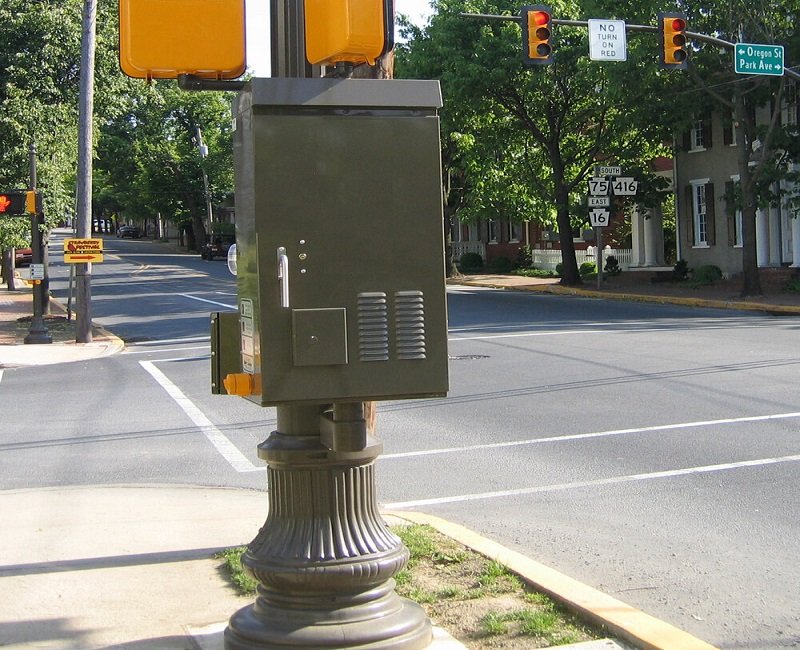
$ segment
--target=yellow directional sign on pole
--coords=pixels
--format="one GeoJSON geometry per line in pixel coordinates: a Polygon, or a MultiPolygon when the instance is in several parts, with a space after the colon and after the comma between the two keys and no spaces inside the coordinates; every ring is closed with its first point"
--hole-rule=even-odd
{"type": "Polygon", "coordinates": [[[64,263],[71,263],[103,262],[103,240],[99,238],[83,239],[70,238],[64,240],[64,263]]]}

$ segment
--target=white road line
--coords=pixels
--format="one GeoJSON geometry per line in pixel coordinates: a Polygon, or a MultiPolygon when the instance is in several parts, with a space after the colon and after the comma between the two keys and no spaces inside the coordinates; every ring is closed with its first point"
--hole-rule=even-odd
{"type": "Polygon", "coordinates": [[[210,341],[210,335],[203,336],[199,336],[156,340],[152,341],[144,341],[131,344],[133,346],[137,347],[156,346],[177,343],[187,343],[205,341],[210,341]]]}
{"type": "Polygon", "coordinates": [[[234,311],[237,311],[237,306],[206,299],[195,296],[188,294],[178,294],[180,296],[199,301],[212,304],[230,309],[234,311]]]}
{"type": "MultiPolygon", "coordinates": [[[[208,344],[200,346],[192,346],[177,348],[152,349],[136,350],[132,350],[127,348],[121,353],[125,355],[144,354],[158,354],[168,352],[177,352],[193,350],[208,350],[210,346],[208,344]]],[[[208,358],[206,354],[200,357],[190,357],[199,359],[208,358]]]]}
{"type": "Polygon", "coordinates": [[[622,476],[586,481],[548,485],[528,488],[453,496],[382,504],[382,508],[393,509],[414,508],[427,506],[532,494],[610,485],[641,481],[732,470],[744,468],[765,466],[774,464],[796,462],[800,461],[800,455],[787,456],[688,468],[622,476]]]}
{"type": "MultiPolygon", "coordinates": [[[[667,326],[641,328],[631,327],[610,329],[606,328],[577,329],[569,330],[555,330],[533,331],[499,334],[492,334],[473,336],[450,336],[447,342],[511,338],[553,336],[598,334],[648,334],[656,332],[695,331],[703,331],[725,329],[721,326],[710,325],[704,326],[667,326]]],[[[737,325],[737,329],[759,329],[763,326],[757,325],[737,325]]],[[[451,330],[451,332],[459,330],[451,330]]]]}
{"type": "Polygon", "coordinates": [[[695,428],[709,426],[796,418],[800,418],[800,411],[776,414],[679,423],[585,433],[512,441],[471,445],[456,447],[442,448],[385,454],[381,455],[378,459],[391,459],[442,454],[479,450],[529,445],[615,436],[627,434],[695,428]]]}
{"type": "Polygon", "coordinates": [[[0,370],[0,382],[2,382],[3,375],[3,371],[1,368],[0,370]]]}
{"type": "Polygon", "coordinates": [[[187,415],[225,459],[237,472],[244,472],[263,471],[264,468],[255,467],[241,452],[205,415],[169,378],[150,361],[139,361],[140,365],[153,377],[187,415]]]}

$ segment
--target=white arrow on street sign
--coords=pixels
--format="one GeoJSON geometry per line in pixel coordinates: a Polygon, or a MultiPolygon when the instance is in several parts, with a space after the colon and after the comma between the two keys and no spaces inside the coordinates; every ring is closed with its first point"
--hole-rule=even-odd
{"type": "Polygon", "coordinates": [[[603,227],[608,226],[610,214],[607,210],[596,208],[589,211],[590,226],[595,227],[603,227]]]}
{"type": "Polygon", "coordinates": [[[610,186],[610,182],[603,178],[590,178],[588,182],[589,186],[589,195],[604,196],[609,194],[610,186]]]}
{"type": "Polygon", "coordinates": [[[621,20],[588,19],[589,41],[589,54],[591,60],[600,61],[626,61],[627,57],[626,46],[626,31],[625,22],[621,20]]]}
{"type": "Polygon", "coordinates": [[[612,187],[614,195],[621,196],[631,196],[636,195],[638,187],[638,182],[631,177],[618,177],[612,181],[612,187]]]}
{"type": "Polygon", "coordinates": [[[591,208],[594,207],[610,207],[611,202],[610,197],[606,196],[587,196],[587,206],[591,208]]]}

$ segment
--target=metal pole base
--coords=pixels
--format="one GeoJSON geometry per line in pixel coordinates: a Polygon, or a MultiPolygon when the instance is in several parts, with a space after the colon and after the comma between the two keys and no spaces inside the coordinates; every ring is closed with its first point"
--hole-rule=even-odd
{"type": "Polygon", "coordinates": [[[31,326],[28,333],[24,339],[24,344],[51,344],[53,339],[41,316],[34,316],[31,322],[31,326]]]}
{"type": "MultiPolygon", "coordinates": [[[[269,509],[267,520],[243,556],[243,566],[259,583],[255,603],[234,613],[225,632],[225,650],[306,649],[418,650],[427,647],[432,639],[431,625],[422,607],[395,594],[393,576],[405,566],[409,552],[380,518],[375,497],[374,461],[381,450],[381,443],[367,436],[361,449],[353,450],[350,444],[341,444],[339,452],[321,443],[320,435],[288,435],[275,431],[259,447],[259,455],[267,461],[269,509]]],[[[306,432],[318,426],[319,411],[312,407],[305,413],[294,413],[289,420],[301,423],[306,432]]],[[[278,426],[288,420],[279,407],[278,426]]]]}

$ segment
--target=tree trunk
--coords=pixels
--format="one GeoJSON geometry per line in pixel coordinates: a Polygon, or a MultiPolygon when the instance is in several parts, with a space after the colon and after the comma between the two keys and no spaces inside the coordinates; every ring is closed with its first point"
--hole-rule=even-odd
{"type": "Polygon", "coordinates": [[[2,269],[2,275],[6,282],[8,290],[12,291],[16,290],[16,285],[14,273],[14,249],[7,249],[2,252],[2,258],[0,261],[2,269]]]}
{"type": "Polygon", "coordinates": [[[580,275],[576,259],[569,208],[568,191],[563,183],[557,178],[556,193],[557,223],[558,227],[562,261],[561,284],[569,286],[577,286],[583,284],[580,275]]]}
{"type": "Polygon", "coordinates": [[[445,250],[445,273],[446,277],[457,277],[459,274],[454,257],[454,251],[451,225],[456,218],[453,210],[450,209],[446,203],[444,209],[444,218],[443,222],[445,250]]]}
{"type": "Polygon", "coordinates": [[[748,296],[762,295],[757,259],[756,230],[756,209],[753,191],[753,178],[749,163],[749,156],[751,149],[751,141],[748,135],[754,132],[754,125],[747,124],[748,114],[745,104],[745,100],[738,86],[734,85],[734,101],[737,150],[739,178],[742,198],[743,282],[741,296],[748,296]]]}

